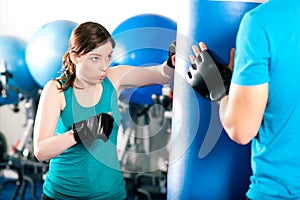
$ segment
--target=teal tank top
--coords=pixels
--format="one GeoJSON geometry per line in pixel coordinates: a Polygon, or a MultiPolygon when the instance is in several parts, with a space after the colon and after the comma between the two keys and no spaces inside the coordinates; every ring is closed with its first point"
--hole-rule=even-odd
{"type": "Polygon", "coordinates": [[[71,199],[93,199],[97,200],[104,199],[117,200],[126,198],[125,182],[121,172],[118,158],[116,145],[118,129],[120,122],[120,111],[119,111],[116,91],[108,78],[105,78],[102,83],[103,89],[102,95],[99,101],[95,106],[89,107],[84,107],[79,104],[76,99],[72,86],[64,92],[66,102],[66,106],[61,113],[56,130],[56,135],[62,134],[71,129],[73,123],[104,112],[106,113],[111,112],[115,120],[113,129],[108,142],[104,142],[100,139],[77,144],[64,151],[62,154],[50,160],[50,164],[49,171],[43,186],[43,192],[48,196],[54,199],[62,200],[71,199]]]}

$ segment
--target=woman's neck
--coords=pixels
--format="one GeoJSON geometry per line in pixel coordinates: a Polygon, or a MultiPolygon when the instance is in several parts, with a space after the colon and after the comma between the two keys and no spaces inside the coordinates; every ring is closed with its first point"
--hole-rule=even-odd
{"type": "Polygon", "coordinates": [[[75,82],[74,93],[79,104],[85,107],[88,107],[96,105],[99,101],[101,97],[103,89],[102,86],[101,82],[96,84],[90,84],[86,83],[82,84],[82,82],[76,81],[75,82]]]}

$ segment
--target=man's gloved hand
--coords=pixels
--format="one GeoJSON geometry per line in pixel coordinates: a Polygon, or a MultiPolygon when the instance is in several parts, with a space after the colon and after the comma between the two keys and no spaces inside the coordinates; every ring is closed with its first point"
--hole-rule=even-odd
{"type": "Polygon", "coordinates": [[[73,124],[72,127],[74,134],[74,138],[78,143],[82,141],[91,140],[100,138],[101,139],[105,142],[107,142],[112,131],[113,127],[114,118],[109,114],[105,113],[102,113],[91,117],[86,120],[80,121],[73,124]]]}
{"type": "Polygon", "coordinates": [[[228,94],[232,75],[232,70],[215,62],[207,49],[205,44],[201,51],[199,55],[195,59],[193,64],[192,64],[186,77],[189,84],[203,97],[207,99],[218,103],[222,98],[228,94]]]}
{"type": "Polygon", "coordinates": [[[176,53],[176,41],[174,41],[170,44],[169,49],[169,53],[168,51],[169,56],[167,61],[167,65],[171,68],[175,69],[175,65],[173,63],[172,58],[176,53]]]}

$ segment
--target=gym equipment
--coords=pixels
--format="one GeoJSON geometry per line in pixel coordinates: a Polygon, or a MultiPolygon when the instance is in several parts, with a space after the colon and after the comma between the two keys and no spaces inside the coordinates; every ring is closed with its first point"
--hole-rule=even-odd
{"type": "Polygon", "coordinates": [[[3,97],[1,94],[0,99],[0,106],[10,104],[17,104],[19,101],[19,94],[16,92],[9,90],[7,92],[7,97],[3,97]]]}
{"type": "MultiPolygon", "coordinates": [[[[49,80],[59,75],[62,62],[62,58],[68,47],[69,38],[73,29],[77,24],[73,22],[64,20],[57,20],[44,25],[35,33],[26,46],[24,45],[23,53],[24,61],[14,58],[13,61],[19,64],[27,63],[28,73],[25,72],[19,65],[17,69],[22,71],[17,71],[11,70],[9,59],[1,60],[1,77],[7,78],[7,83],[10,87],[7,93],[10,97],[15,91],[18,98],[12,100],[11,103],[16,103],[21,95],[23,100],[25,100],[26,119],[25,130],[21,137],[11,151],[6,155],[7,160],[0,163],[0,167],[3,171],[7,170],[14,171],[17,175],[17,179],[9,179],[3,182],[0,186],[0,192],[8,184],[15,183],[15,190],[12,199],[16,199],[19,195],[22,200],[28,183],[31,185],[31,191],[32,199],[38,199],[36,196],[35,186],[37,181],[41,182],[48,169],[48,162],[39,162],[33,155],[32,135],[35,115],[39,97],[39,90],[49,80]],[[16,78],[19,84],[13,87],[12,91],[11,81],[16,78]],[[27,73],[31,77],[35,87],[33,87],[27,75],[27,73]]],[[[18,50],[22,48],[14,46],[14,50],[18,50]]],[[[21,53],[17,52],[13,55],[17,56],[21,55],[21,53]]],[[[1,79],[1,83],[6,83],[1,79]]],[[[10,41],[6,39],[4,42],[10,41]]],[[[8,103],[6,99],[4,103],[8,103]]],[[[3,104],[0,100],[0,105],[3,104]]],[[[0,49],[0,56],[2,52],[0,49]]]]}
{"type": "Polygon", "coordinates": [[[43,176],[47,173],[48,167],[48,162],[40,162],[34,157],[33,152],[33,143],[32,138],[34,119],[38,102],[39,97],[37,95],[32,97],[28,97],[24,100],[26,101],[24,105],[26,113],[26,120],[25,129],[23,134],[21,138],[17,140],[15,146],[11,149],[4,156],[4,160],[0,162],[0,168],[1,174],[4,174],[4,178],[6,178],[5,173],[6,171],[17,174],[15,178],[8,176],[0,185],[0,196],[3,189],[5,191],[5,187],[9,184],[14,184],[15,188],[11,198],[13,200],[18,199],[16,198],[23,199],[24,197],[26,188],[28,183],[30,184],[31,188],[31,195],[33,200],[37,200],[36,187],[37,182],[43,182],[43,176]]]}
{"type": "MultiPolygon", "coordinates": [[[[171,86],[158,84],[153,86],[147,86],[124,90],[121,94],[119,103],[122,111],[122,121],[118,138],[118,155],[124,176],[126,178],[135,180],[136,193],[140,194],[143,193],[150,200],[152,193],[161,193],[166,196],[166,186],[158,184],[166,181],[166,173],[167,165],[165,161],[168,159],[170,130],[171,119],[164,116],[164,112],[170,112],[170,105],[172,102],[166,94],[161,93],[171,86]],[[153,180],[149,186],[148,182],[149,179],[153,180]],[[150,188],[151,191],[145,191],[150,188]]],[[[143,67],[146,66],[160,64],[166,61],[169,56],[169,47],[176,37],[177,24],[172,20],[164,16],[156,14],[140,14],[127,19],[118,26],[112,33],[112,35],[116,42],[116,46],[114,50],[112,67],[119,65],[131,65],[143,67]]]]}
{"type": "Polygon", "coordinates": [[[149,200],[158,198],[161,199],[166,199],[166,186],[167,176],[168,160],[170,145],[172,97],[171,93],[171,89],[168,85],[164,85],[162,89],[162,95],[152,94],[153,105],[147,106],[131,103],[130,104],[120,101],[120,104],[122,112],[122,122],[120,128],[119,136],[123,136],[118,140],[118,153],[124,177],[127,181],[134,180],[134,184],[135,200],[144,197],[149,200]]]}
{"type": "Polygon", "coordinates": [[[32,95],[32,93],[35,93],[38,88],[37,84],[32,77],[28,69],[25,58],[25,54],[26,42],[18,37],[10,36],[0,36],[0,105],[17,103],[19,99],[19,93],[22,93],[28,96],[32,95]]]}
{"type": "Polygon", "coordinates": [[[42,87],[50,80],[60,75],[62,64],[62,58],[68,49],[69,39],[71,34],[73,30],[77,25],[75,22],[66,20],[58,20],[47,23],[38,29],[33,35],[28,42],[26,49],[26,61],[28,65],[29,70],[33,77],[36,82],[42,87]]]}
{"type": "Polygon", "coordinates": [[[226,66],[229,61],[229,53],[231,48],[235,46],[235,39],[237,30],[242,17],[245,13],[258,5],[258,3],[232,1],[190,0],[189,1],[181,0],[179,4],[180,9],[178,25],[176,67],[174,87],[173,119],[171,140],[172,144],[170,152],[170,156],[168,174],[168,183],[167,198],[184,200],[195,199],[215,200],[220,199],[224,200],[243,199],[250,183],[249,178],[251,174],[250,159],[250,144],[243,146],[236,143],[229,139],[219,120],[218,109],[217,104],[211,102],[199,95],[187,82],[185,78],[190,63],[189,56],[193,54],[191,46],[201,41],[205,43],[215,57],[216,61],[226,66]]]}
{"type": "MultiPolygon", "coordinates": [[[[39,90],[35,90],[28,92],[17,88],[18,96],[21,96],[17,102],[22,100],[26,101],[24,105],[26,113],[26,122],[24,131],[22,135],[16,142],[13,148],[6,152],[3,158],[6,158],[0,162],[0,167],[1,173],[5,179],[0,185],[0,194],[5,188],[8,184],[14,184],[15,186],[14,192],[11,199],[15,199],[19,196],[21,200],[24,197],[26,188],[28,183],[31,185],[31,191],[32,199],[38,199],[36,196],[36,181],[41,182],[48,168],[48,162],[41,162],[37,161],[33,154],[33,144],[32,139],[34,120],[39,97],[39,90]],[[17,174],[13,178],[5,175],[7,171],[11,174],[17,174]]],[[[17,112],[19,110],[16,102],[13,112],[17,112]]]]}
{"type": "MultiPolygon", "coordinates": [[[[112,37],[116,40],[116,46],[114,50],[112,66],[121,65],[147,66],[151,65],[160,64],[167,60],[169,47],[176,37],[177,24],[172,20],[162,15],[154,14],[140,14],[127,19],[118,25],[112,33],[112,37]]],[[[138,88],[124,90],[120,97],[121,100],[140,104],[149,105],[153,104],[151,97],[153,93],[161,94],[162,85],[155,85],[153,86],[149,86],[138,88]]]]}
{"type": "MultiPolygon", "coordinates": [[[[112,35],[116,42],[116,46],[114,50],[112,66],[123,65],[131,65],[143,67],[150,65],[160,64],[167,60],[169,55],[168,53],[170,44],[175,40],[177,25],[174,21],[164,16],[156,14],[140,14],[127,19],[118,26],[116,28],[112,33],[112,35]]],[[[163,86],[158,84],[154,86],[148,86],[124,90],[119,98],[123,104],[124,109],[123,118],[129,120],[123,123],[130,123],[128,124],[123,124],[123,128],[129,131],[131,136],[136,137],[139,131],[143,132],[141,138],[136,138],[136,141],[132,142],[130,149],[135,153],[138,149],[149,154],[149,141],[150,127],[148,122],[149,118],[147,112],[153,103],[151,96],[154,94],[161,95],[163,86]],[[128,110],[133,110],[134,112],[129,113],[128,110]],[[139,122],[141,126],[135,125],[139,122]]],[[[126,138],[123,141],[129,142],[129,136],[125,133],[126,138]]],[[[130,160],[136,160],[136,155],[132,155],[130,160]]],[[[123,148],[124,148],[129,145],[124,143],[123,148]]],[[[132,166],[137,167],[137,165],[130,165],[132,166]]],[[[146,161],[143,165],[147,165],[146,161]]],[[[149,169],[148,165],[145,169],[149,169]]],[[[143,160],[146,158],[139,158],[143,160]]]]}
{"type": "Polygon", "coordinates": [[[159,171],[155,173],[143,173],[137,174],[134,180],[135,185],[137,186],[137,190],[136,191],[137,195],[135,196],[134,200],[147,199],[147,200],[158,199],[165,199],[166,189],[166,173],[162,172],[163,171],[159,171]]]}
{"type": "Polygon", "coordinates": [[[29,71],[25,58],[26,42],[16,37],[10,36],[0,36],[0,73],[0,105],[10,104],[14,104],[13,112],[19,112],[18,105],[19,101],[25,100],[26,120],[25,129],[23,134],[13,149],[7,152],[7,146],[5,146],[5,141],[1,141],[1,151],[0,168],[1,172],[4,178],[7,171],[14,172],[18,178],[14,179],[10,177],[2,182],[0,186],[0,194],[7,184],[15,184],[15,190],[12,199],[16,199],[18,195],[23,199],[27,183],[31,183],[31,193],[33,199],[37,199],[35,195],[35,180],[39,177],[40,173],[44,172],[47,167],[47,164],[37,162],[32,156],[32,136],[36,105],[37,103],[39,86],[32,77],[29,71]]]}

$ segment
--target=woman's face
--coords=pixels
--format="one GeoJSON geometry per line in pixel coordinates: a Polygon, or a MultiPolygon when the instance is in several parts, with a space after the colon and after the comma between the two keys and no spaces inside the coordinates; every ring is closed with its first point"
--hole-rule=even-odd
{"type": "Polygon", "coordinates": [[[108,42],[86,54],[76,58],[76,75],[79,80],[86,82],[90,84],[96,84],[103,81],[110,66],[112,57],[112,52],[113,50],[111,42],[108,42]]]}

